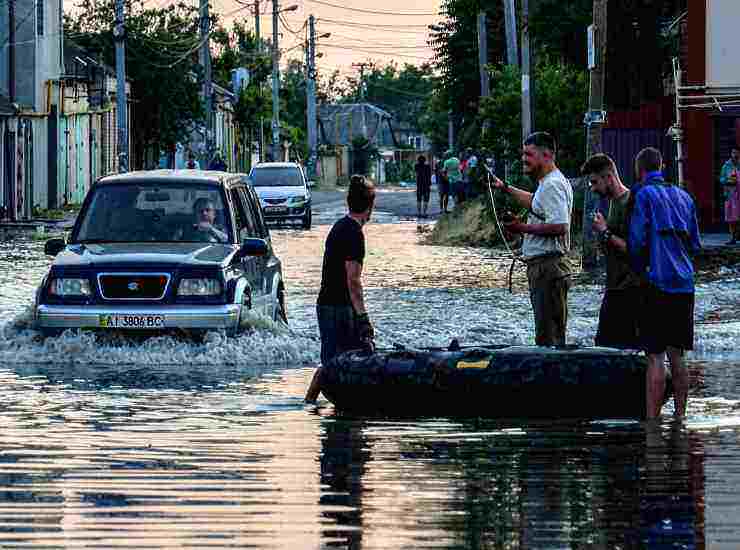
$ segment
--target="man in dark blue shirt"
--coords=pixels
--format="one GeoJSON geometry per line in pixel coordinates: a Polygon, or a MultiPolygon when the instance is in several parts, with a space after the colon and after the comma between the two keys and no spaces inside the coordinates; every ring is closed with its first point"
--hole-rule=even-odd
{"type": "Polygon", "coordinates": [[[645,148],[636,156],[635,167],[640,183],[633,195],[634,201],[629,227],[628,244],[631,261],[636,273],[647,279],[648,285],[646,300],[643,338],[649,362],[646,384],[647,418],[654,418],[660,415],[665,386],[665,356],[667,352],[672,372],[676,417],[685,415],[689,383],[687,370],[683,360],[684,351],[693,349],[694,318],[694,271],[692,256],[701,248],[695,203],[690,195],[682,189],[665,181],[662,175],[662,155],[656,148],[645,148]]]}

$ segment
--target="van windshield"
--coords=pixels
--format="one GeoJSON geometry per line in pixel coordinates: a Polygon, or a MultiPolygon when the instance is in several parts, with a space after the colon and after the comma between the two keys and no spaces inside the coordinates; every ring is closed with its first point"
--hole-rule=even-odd
{"type": "Polygon", "coordinates": [[[252,172],[250,178],[254,187],[264,187],[268,186],[275,187],[303,187],[303,181],[299,169],[295,167],[277,167],[273,168],[255,168],[252,172]]]}
{"type": "Polygon", "coordinates": [[[103,185],[95,189],[81,220],[75,242],[201,242],[226,243],[231,241],[231,229],[229,217],[226,213],[220,190],[212,186],[185,183],[178,185],[140,184],[125,184],[103,185]]]}

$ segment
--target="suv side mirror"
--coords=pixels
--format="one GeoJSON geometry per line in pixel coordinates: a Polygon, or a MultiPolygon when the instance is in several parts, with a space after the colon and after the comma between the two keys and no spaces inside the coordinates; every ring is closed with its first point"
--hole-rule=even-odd
{"type": "Polygon", "coordinates": [[[307,181],[307,185],[310,189],[311,188],[315,187],[316,183],[314,180],[309,180],[307,181]]]}
{"type": "Polygon", "coordinates": [[[58,254],[66,247],[66,243],[64,238],[53,238],[46,241],[44,249],[45,254],[51,256],[55,256],[58,254]]]}
{"type": "Polygon", "coordinates": [[[240,259],[245,257],[256,256],[265,256],[268,252],[268,244],[264,239],[254,238],[247,238],[242,244],[237,255],[240,259]]]}

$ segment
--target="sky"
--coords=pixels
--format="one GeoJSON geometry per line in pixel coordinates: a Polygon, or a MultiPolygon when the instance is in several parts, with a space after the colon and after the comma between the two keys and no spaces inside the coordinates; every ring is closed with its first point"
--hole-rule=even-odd
{"type": "MultiPolygon", "coordinates": [[[[280,50],[288,50],[286,57],[299,57],[304,55],[301,45],[306,38],[306,23],[310,14],[316,16],[316,36],[330,32],[330,37],[318,39],[317,52],[323,55],[317,59],[317,70],[329,72],[338,69],[344,73],[358,72],[352,65],[369,59],[384,65],[391,61],[401,64],[406,62],[418,65],[430,59],[432,53],[427,44],[428,25],[439,21],[439,0],[280,0],[280,8],[297,5],[297,10],[283,13],[285,20],[290,29],[281,24],[280,50]]],[[[260,19],[261,34],[272,36],[272,3],[268,0],[261,0],[260,11],[265,14],[260,19]]],[[[231,12],[241,6],[236,0],[211,0],[216,10],[223,14],[231,12]]],[[[254,17],[249,16],[252,29],[254,17]]]]}
{"type": "MultiPolygon", "coordinates": [[[[328,33],[332,36],[318,40],[317,52],[323,55],[317,59],[317,70],[328,74],[337,68],[344,74],[357,74],[358,69],[352,67],[352,63],[360,63],[369,59],[383,65],[392,61],[401,65],[405,62],[418,65],[430,59],[432,53],[426,43],[428,30],[427,25],[440,21],[439,10],[440,0],[279,0],[281,9],[296,4],[298,9],[282,14],[290,30],[281,24],[280,46],[283,51],[288,50],[282,60],[304,56],[301,45],[305,40],[305,25],[310,14],[317,18],[316,31],[317,36],[328,33]]],[[[245,7],[245,2],[252,6],[255,0],[211,0],[212,9],[223,16],[231,13],[227,20],[237,17],[241,19],[248,18],[249,28],[254,29],[253,9],[245,7]]],[[[262,14],[260,21],[261,35],[272,38],[272,0],[260,0],[260,10],[262,14]]],[[[149,5],[165,7],[176,0],[149,0],[149,5]]],[[[65,9],[71,9],[76,0],[64,0],[65,9]]],[[[184,0],[197,5],[199,0],[184,0]]]]}

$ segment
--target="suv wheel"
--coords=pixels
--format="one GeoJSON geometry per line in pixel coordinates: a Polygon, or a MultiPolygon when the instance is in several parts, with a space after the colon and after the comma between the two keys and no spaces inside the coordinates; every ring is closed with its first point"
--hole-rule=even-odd
{"type": "Polygon", "coordinates": [[[309,230],[311,228],[312,222],[312,211],[309,209],[304,216],[302,220],[302,225],[303,229],[309,230]]]}

